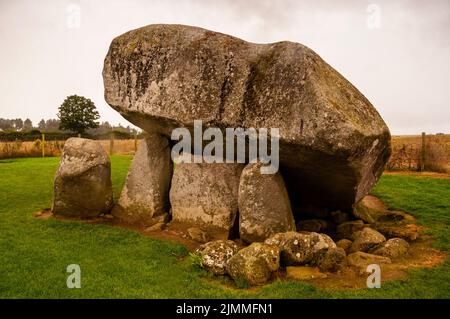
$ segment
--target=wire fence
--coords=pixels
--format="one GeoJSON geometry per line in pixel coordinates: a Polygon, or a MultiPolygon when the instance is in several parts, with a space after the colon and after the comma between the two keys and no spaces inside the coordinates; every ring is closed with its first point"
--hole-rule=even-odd
{"type": "MultiPolygon", "coordinates": [[[[12,141],[0,141],[0,159],[27,157],[49,157],[60,156],[64,146],[65,140],[54,140],[52,139],[48,140],[45,132],[39,136],[35,136],[35,140],[29,140],[29,138],[22,140],[17,138],[12,141]]],[[[104,138],[98,140],[105,150],[107,152],[111,155],[132,155],[136,152],[139,142],[138,135],[131,139],[116,138],[112,133],[108,140],[104,138]]]]}
{"type": "MultiPolygon", "coordinates": [[[[422,136],[392,136],[392,154],[386,168],[390,170],[429,171],[442,172],[450,172],[450,135],[427,135],[423,134],[422,136]]],[[[61,139],[61,136],[46,135],[45,133],[21,139],[19,135],[13,140],[0,140],[0,159],[23,157],[45,157],[60,156],[66,139],[61,139]]],[[[114,133],[108,136],[101,136],[98,140],[107,152],[112,155],[132,155],[136,152],[139,142],[140,136],[135,135],[132,139],[129,135],[117,137],[114,133]]]]}
{"type": "Polygon", "coordinates": [[[392,154],[387,165],[387,170],[402,170],[419,171],[450,172],[450,135],[427,135],[423,133],[421,136],[396,136],[392,137],[392,154]]]}

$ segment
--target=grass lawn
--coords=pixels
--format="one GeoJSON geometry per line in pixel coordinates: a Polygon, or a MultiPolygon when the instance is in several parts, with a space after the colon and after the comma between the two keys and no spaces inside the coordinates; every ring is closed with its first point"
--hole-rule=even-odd
{"type": "MultiPolygon", "coordinates": [[[[222,284],[220,280],[211,280],[210,276],[190,263],[187,250],[182,245],[151,239],[129,230],[106,226],[92,225],[80,222],[37,219],[33,217],[32,213],[51,206],[53,178],[60,158],[0,160],[0,298],[236,298],[240,297],[265,298],[450,298],[450,260],[436,268],[411,271],[408,280],[387,282],[379,289],[365,289],[341,291],[325,290],[304,283],[277,281],[258,289],[234,289],[222,284]],[[82,289],[67,289],[66,284],[66,267],[70,264],[80,264],[82,289]]],[[[432,227],[431,233],[436,240],[437,247],[450,253],[450,180],[391,175],[384,175],[373,192],[392,208],[405,210],[417,217],[419,224],[432,227]]],[[[114,194],[117,199],[132,157],[127,156],[112,156],[112,166],[114,194]]]]}

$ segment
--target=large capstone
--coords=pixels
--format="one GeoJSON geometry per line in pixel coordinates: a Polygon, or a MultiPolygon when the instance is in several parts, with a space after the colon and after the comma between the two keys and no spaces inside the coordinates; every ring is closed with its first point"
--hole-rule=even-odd
{"type": "Polygon", "coordinates": [[[52,210],[55,214],[60,215],[78,217],[93,217],[111,210],[113,203],[111,176],[111,166],[109,158],[107,154],[99,142],[82,138],[70,138],[65,143],[60,162],[54,181],[54,198],[52,210]]]}
{"type": "Polygon", "coordinates": [[[230,232],[233,226],[238,210],[238,195],[239,179],[244,165],[233,163],[179,163],[175,168],[170,191],[170,202],[172,206],[172,214],[173,222],[199,225],[216,228],[226,233],[230,232]]]}
{"type": "Polygon", "coordinates": [[[334,210],[349,209],[369,192],[381,174],[390,154],[390,134],[386,125],[374,107],[358,90],[314,52],[304,45],[286,41],[268,44],[255,44],[227,35],[195,27],[179,25],[151,25],[122,34],[113,40],[105,60],[103,73],[106,101],[126,119],[148,132],[155,132],[170,137],[173,129],[183,127],[193,131],[194,120],[203,120],[204,127],[211,126],[221,128],[280,128],[280,152],[281,170],[288,188],[293,206],[301,212],[302,207],[314,206],[334,210]]]}
{"type": "Polygon", "coordinates": [[[158,134],[150,134],[146,138],[142,140],[136,153],[132,163],[123,189],[118,202],[114,208],[112,214],[124,221],[132,224],[148,226],[161,222],[167,217],[169,210],[169,191],[172,174],[172,162],[170,156],[170,149],[168,139],[158,134]]]}

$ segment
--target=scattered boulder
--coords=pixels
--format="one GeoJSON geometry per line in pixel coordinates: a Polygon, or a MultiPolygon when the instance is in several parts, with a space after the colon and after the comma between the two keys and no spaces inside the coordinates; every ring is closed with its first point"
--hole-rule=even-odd
{"type": "Polygon", "coordinates": [[[229,259],[226,268],[228,273],[236,282],[243,281],[251,285],[256,285],[263,284],[271,278],[272,273],[278,270],[280,263],[280,252],[278,247],[264,244],[262,243],[252,243],[251,245],[241,250],[229,259]]]}
{"type": "Polygon", "coordinates": [[[301,44],[286,41],[268,44],[253,44],[231,36],[191,26],[157,24],[130,31],[113,39],[104,62],[103,76],[106,102],[131,122],[147,132],[155,132],[169,137],[174,128],[183,127],[193,130],[193,120],[199,120],[223,129],[229,127],[280,128],[280,162],[289,192],[297,195],[291,197],[301,203],[310,203],[337,210],[349,208],[367,194],[379,178],[390,155],[390,133],[381,116],[366,98],[351,84],[312,50],[301,44]]]}
{"type": "Polygon", "coordinates": [[[335,243],[331,238],[331,237],[327,235],[322,233],[320,234],[313,232],[312,232],[308,234],[310,235],[313,252],[313,254],[315,254],[325,249],[335,248],[337,247],[335,243]]]}
{"type": "Polygon", "coordinates": [[[318,279],[327,278],[326,274],[321,272],[319,268],[315,267],[305,266],[289,266],[287,267],[286,268],[286,276],[288,279],[295,280],[305,280],[318,279]]]}
{"type": "Polygon", "coordinates": [[[284,184],[283,179],[279,173],[271,174],[262,174],[260,170],[262,163],[248,164],[242,172],[239,185],[239,233],[242,240],[249,243],[257,241],[263,241],[267,238],[276,233],[290,231],[295,231],[295,221],[291,209],[289,198],[284,184]]]}
{"type": "Polygon", "coordinates": [[[412,241],[416,240],[419,236],[419,227],[414,224],[408,224],[386,223],[377,223],[370,226],[377,230],[388,238],[401,238],[407,241],[412,241]]]}
{"type": "Polygon", "coordinates": [[[336,242],[336,246],[342,248],[347,253],[349,253],[351,245],[352,245],[352,241],[347,239],[342,239],[336,242]]]}
{"type": "Polygon", "coordinates": [[[146,138],[142,140],[134,157],[118,202],[113,209],[112,214],[127,223],[146,226],[152,225],[159,222],[158,217],[166,214],[169,208],[169,189],[172,176],[172,162],[170,156],[170,149],[168,139],[158,134],[149,134],[146,138]]]}
{"type": "Polygon", "coordinates": [[[319,233],[324,231],[330,228],[329,224],[326,220],[320,219],[311,219],[307,220],[302,220],[297,223],[297,230],[300,231],[315,232],[319,233]]]}
{"type": "Polygon", "coordinates": [[[366,252],[377,245],[382,243],[386,241],[386,238],[379,232],[368,227],[366,227],[355,234],[355,238],[350,248],[350,252],[354,252],[361,251],[366,252]]]}
{"type": "Polygon", "coordinates": [[[339,210],[330,213],[331,218],[335,224],[339,225],[343,223],[348,222],[350,219],[350,215],[347,213],[339,210]]]}
{"type": "Polygon", "coordinates": [[[391,263],[391,259],[387,257],[381,256],[380,256],[359,251],[348,255],[347,258],[347,264],[358,269],[360,274],[364,274],[367,270],[367,266],[371,264],[376,264],[380,265],[385,264],[389,264],[391,263]]]}
{"type": "Polygon", "coordinates": [[[233,226],[238,210],[238,192],[240,175],[244,166],[242,164],[228,163],[178,163],[174,172],[170,192],[170,202],[172,206],[172,221],[197,225],[210,226],[223,229],[224,233],[228,233],[233,226]]]}
{"type": "Polygon", "coordinates": [[[388,214],[389,210],[383,202],[375,196],[367,195],[358,202],[353,206],[353,215],[358,218],[368,223],[374,223],[381,217],[388,214]]]}
{"type": "Polygon", "coordinates": [[[324,249],[316,254],[313,261],[313,264],[317,265],[321,271],[328,272],[337,272],[344,268],[347,264],[346,257],[346,253],[344,249],[339,247],[334,248],[324,249]]]}
{"type": "Polygon", "coordinates": [[[205,243],[209,241],[210,239],[210,237],[208,233],[204,230],[200,228],[196,227],[192,227],[187,229],[189,236],[192,240],[202,243],[205,243]]]}
{"type": "Polygon", "coordinates": [[[54,181],[54,197],[52,209],[54,214],[59,215],[78,217],[94,217],[103,213],[107,213],[112,209],[113,203],[113,199],[111,177],[111,165],[108,155],[99,142],[92,140],[81,138],[69,138],[65,143],[60,162],[54,181]]]}
{"type": "Polygon", "coordinates": [[[265,241],[266,244],[279,247],[283,264],[288,265],[304,265],[312,261],[316,253],[324,249],[335,248],[336,246],[332,239],[328,236],[324,234],[301,232],[288,232],[284,233],[279,233],[272,236],[265,241]]]}
{"type": "Polygon", "coordinates": [[[238,247],[234,241],[228,240],[215,240],[202,245],[196,250],[196,254],[202,258],[202,267],[216,275],[224,275],[227,273],[226,268],[229,259],[233,256],[238,252],[238,247]]]}
{"type": "Polygon", "coordinates": [[[398,238],[392,238],[381,244],[371,251],[372,254],[388,257],[392,259],[392,258],[396,258],[404,255],[408,252],[409,244],[404,239],[398,238]]]}
{"type": "Polygon", "coordinates": [[[355,220],[357,221],[352,221],[341,223],[343,224],[338,225],[336,235],[337,239],[353,239],[355,233],[358,231],[362,230],[366,226],[362,220],[355,220]]]}
{"type": "Polygon", "coordinates": [[[415,218],[411,215],[402,211],[393,211],[389,210],[387,206],[378,198],[374,196],[369,195],[366,196],[360,201],[353,206],[353,214],[358,218],[370,224],[382,224],[386,223],[398,225],[413,224],[415,223],[415,218]]]}

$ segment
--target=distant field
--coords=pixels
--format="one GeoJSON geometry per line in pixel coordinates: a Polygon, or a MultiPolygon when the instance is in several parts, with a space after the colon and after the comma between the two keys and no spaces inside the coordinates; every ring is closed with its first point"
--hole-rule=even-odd
{"type": "MultiPolygon", "coordinates": [[[[392,155],[387,167],[388,170],[409,170],[413,171],[417,170],[420,165],[421,136],[418,135],[414,136],[392,136],[392,155]]],[[[429,171],[444,172],[450,172],[450,135],[430,135],[426,137],[426,149],[425,170],[429,171]]],[[[41,142],[38,138],[35,142],[23,142],[19,141],[9,142],[0,142],[0,159],[24,157],[38,157],[42,156],[42,146],[41,142]]],[[[122,140],[116,139],[114,142],[114,154],[121,155],[133,155],[135,151],[135,141],[131,139],[129,140],[122,140]]],[[[45,144],[45,155],[48,157],[59,156],[64,145],[64,141],[47,141],[45,144]]],[[[99,140],[107,152],[110,153],[110,140],[99,140]]]]}
{"type": "MultiPolygon", "coordinates": [[[[14,142],[0,142],[0,159],[10,158],[31,157],[42,157],[42,141],[38,139],[33,142],[12,141],[14,142]]],[[[133,139],[127,140],[121,140],[117,139],[114,140],[113,153],[119,155],[133,155],[135,151],[135,142],[133,139]]],[[[64,141],[45,141],[45,157],[61,156],[60,155],[64,145],[64,141]]],[[[99,141],[107,152],[110,153],[110,140],[99,140],[99,141]]]]}
{"type": "MultiPolygon", "coordinates": [[[[392,136],[392,155],[387,167],[391,170],[417,170],[420,165],[421,139],[420,135],[414,136],[392,136]]],[[[447,135],[427,135],[425,139],[425,170],[441,172],[450,172],[450,135],[446,134],[447,135]]]]}

